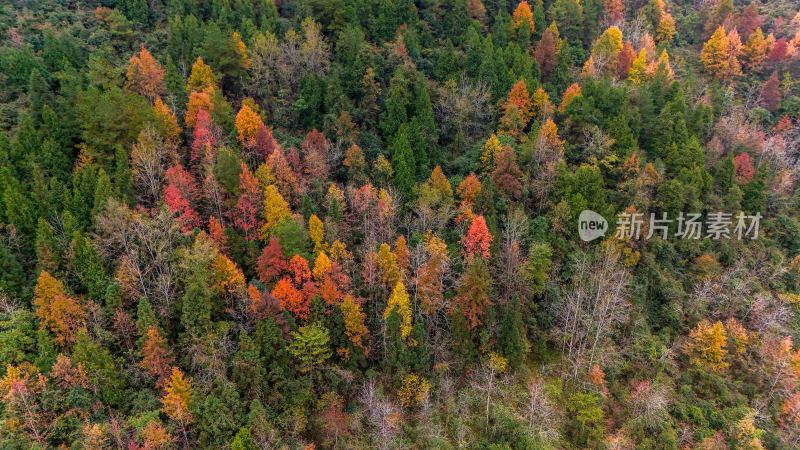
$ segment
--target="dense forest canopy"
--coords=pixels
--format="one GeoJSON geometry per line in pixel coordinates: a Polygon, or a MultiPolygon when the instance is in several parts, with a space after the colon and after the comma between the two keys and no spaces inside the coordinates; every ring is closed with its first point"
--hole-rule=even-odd
{"type": "Polygon", "coordinates": [[[800,7],[792,0],[349,0],[13,0],[0,3],[0,443],[2,449],[326,449],[473,448],[488,449],[794,449],[800,447],[800,322],[800,7]],[[591,242],[578,232],[586,216],[609,225],[591,242]],[[639,217],[641,234],[614,232],[620,220],[639,217]],[[687,231],[690,216],[709,228],[687,231]]]}

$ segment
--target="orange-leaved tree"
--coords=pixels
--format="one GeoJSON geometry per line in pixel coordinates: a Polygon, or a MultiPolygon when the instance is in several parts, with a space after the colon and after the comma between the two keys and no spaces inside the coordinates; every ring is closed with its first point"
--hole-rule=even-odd
{"type": "Polygon", "coordinates": [[[34,291],[34,297],[33,302],[36,314],[40,321],[41,327],[50,331],[54,334],[56,342],[63,347],[67,346],[75,342],[80,332],[86,328],[86,314],[83,308],[77,300],[67,294],[63,284],[46,271],[42,271],[39,276],[34,291]]]}
{"type": "Polygon", "coordinates": [[[164,90],[164,69],[147,49],[146,47],[141,46],[140,51],[130,58],[127,70],[127,84],[130,89],[152,100],[161,94],[164,90]]]}

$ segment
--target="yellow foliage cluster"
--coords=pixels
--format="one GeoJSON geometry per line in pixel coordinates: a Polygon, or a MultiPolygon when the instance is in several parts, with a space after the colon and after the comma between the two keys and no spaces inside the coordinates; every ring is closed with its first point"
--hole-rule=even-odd
{"type": "Polygon", "coordinates": [[[395,286],[393,291],[390,297],[383,315],[384,320],[388,318],[392,312],[396,310],[400,317],[401,321],[400,330],[402,338],[406,338],[410,335],[412,328],[412,315],[410,299],[405,287],[402,281],[398,281],[395,286]]]}
{"type": "Polygon", "coordinates": [[[210,88],[212,89],[216,87],[216,81],[212,69],[203,61],[202,57],[198,57],[192,67],[190,75],[187,84],[187,92],[202,91],[210,88]]]}
{"type": "Polygon", "coordinates": [[[504,357],[494,352],[490,352],[488,356],[488,367],[495,372],[502,373],[506,371],[508,367],[508,360],[504,357]]]}
{"type": "Polygon", "coordinates": [[[166,104],[160,97],[156,97],[154,105],[154,110],[155,116],[163,130],[168,140],[176,143],[180,137],[181,129],[174,114],[166,104]]]}
{"type": "Polygon", "coordinates": [[[353,345],[359,347],[364,348],[363,341],[363,337],[367,334],[368,330],[365,324],[365,315],[361,309],[360,305],[351,295],[346,295],[340,306],[345,327],[345,333],[353,345]]]}
{"type": "Polygon", "coordinates": [[[322,279],[326,272],[330,270],[332,266],[332,262],[324,251],[320,251],[316,258],[314,262],[314,267],[312,272],[314,277],[318,281],[322,279]]]}
{"type": "Polygon", "coordinates": [[[250,66],[251,62],[248,52],[247,48],[241,37],[240,33],[238,31],[232,33],[231,39],[238,54],[240,59],[240,63],[243,69],[247,70],[250,66]]]}
{"type": "Polygon", "coordinates": [[[422,405],[427,399],[430,392],[431,384],[427,379],[418,375],[412,373],[404,377],[400,388],[397,395],[400,402],[404,407],[414,407],[422,405]]]}
{"type": "Polygon", "coordinates": [[[382,243],[379,247],[377,255],[377,264],[380,272],[381,282],[387,287],[395,286],[400,280],[400,271],[396,254],[390,250],[390,246],[386,243],[382,243]]]}
{"type": "Polygon", "coordinates": [[[715,77],[721,79],[727,79],[736,76],[741,75],[741,68],[737,58],[742,51],[742,45],[737,31],[734,29],[727,33],[723,27],[719,26],[714,33],[704,45],[702,49],[700,57],[705,69],[715,77]]]}
{"type": "Polygon", "coordinates": [[[480,157],[481,165],[487,172],[491,172],[494,168],[496,155],[501,151],[502,145],[499,139],[495,133],[492,133],[485,143],[480,157]]]}
{"type": "Polygon", "coordinates": [[[235,126],[237,130],[239,139],[242,144],[246,146],[251,146],[255,144],[257,134],[259,130],[264,125],[260,116],[251,107],[246,104],[243,104],[235,119],[235,126]]]}
{"type": "Polygon", "coordinates": [[[727,334],[724,325],[719,321],[712,324],[707,320],[702,320],[695,328],[690,331],[688,343],[686,343],[685,350],[689,357],[692,364],[705,369],[716,372],[722,371],[728,368],[729,364],[727,360],[728,353],[727,348],[727,334]]]}
{"type": "Polygon", "coordinates": [[[326,246],[324,241],[324,237],[325,231],[324,224],[320,218],[316,214],[312,214],[309,218],[308,223],[308,227],[309,235],[314,245],[315,252],[320,252],[325,250],[326,246]]]}
{"type": "Polygon", "coordinates": [[[290,207],[275,185],[270,184],[265,187],[264,192],[264,223],[261,229],[262,238],[266,238],[271,230],[283,219],[291,215],[290,207]]]}
{"type": "Polygon", "coordinates": [[[541,86],[534,92],[532,99],[532,110],[535,118],[542,120],[552,115],[554,108],[549,99],[548,95],[541,86]]]}
{"type": "Polygon", "coordinates": [[[223,254],[219,254],[214,259],[212,263],[213,275],[213,288],[219,295],[227,293],[232,295],[242,290],[245,286],[245,279],[242,271],[236,265],[233,261],[223,254]]]}
{"type": "Polygon", "coordinates": [[[166,392],[161,400],[162,404],[162,411],[173,420],[182,423],[187,423],[192,421],[192,416],[190,410],[192,391],[191,381],[184,376],[180,369],[173,367],[171,375],[166,388],[166,392]]]}

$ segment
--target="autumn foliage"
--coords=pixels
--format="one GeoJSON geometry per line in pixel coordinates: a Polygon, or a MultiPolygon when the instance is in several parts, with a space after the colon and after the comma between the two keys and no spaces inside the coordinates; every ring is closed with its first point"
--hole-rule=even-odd
{"type": "Polygon", "coordinates": [[[464,254],[468,260],[476,255],[485,258],[490,258],[490,251],[492,240],[492,236],[489,231],[484,218],[482,215],[476,215],[473,219],[462,241],[464,254]]]}
{"type": "Polygon", "coordinates": [[[128,86],[135,91],[148,98],[154,99],[162,93],[164,89],[164,69],[146,48],[142,46],[139,52],[131,57],[128,65],[127,74],[128,86]]]}
{"type": "Polygon", "coordinates": [[[180,423],[187,423],[192,421],[193,417],[190,409],[192,402],[192,385],[190,380],[184,377],[183,372],[176,367],[172,367],[171,373],[165,389],[165,393],[161,400],[162,404],[162,411],[170,418],[180,423]]]}
{"type": "Polygon", "coordinates": [[[394,311],[400,316],[400,334],[402,338],[406,338],[410,335],[412,326],[412,318],[411,301],[403,281],[397,281],[390,296],[383,314],[384,320],[387,319],[394,311]]]}
{"type": "MultiPolygon", "coordinates": [[[[246,104],[243,104],[236,116],[235,120],[235,124],[239,139],[242,145],[249,147],[255,146],[257,142],[257,137],[259,132],[264,126],[263,122],[258,114],[246,104]]],[[[262,137],[262,140],[267,138],[262,137]]]]}
{"type": "Polygon", "coordinates": [[[257,180],[246,164],[242,163],[239,184],[240,195],[235,208],[234,224],[245,233],[246,238],[252,240],[257,238],[260,226],[261,210],[262,205],[260,188],[257,180]]]}
{"type": "Polygon", "coordinates": [[[752,159],[747,152],[743,152],[733,158],[735,176],[737,181],[741,183],[746,183],[750,181],[756,173],[753,164],[752,159]]]}
{"type": "Polygon", "coordinates": [[[262,251],[258,259],[256,269],[259,279],[263,283],[267,284],[274,280],[281,273],[288,268],[287,262],[283,251],[277,238],[272,237],[262,251]]]}
{"type": "Polygon", "coordinates": [[[291,278],[287,277],[282,277],[276,284],[272,291],[272,296],[277,299],[282,309],[290,311],[297,317],[301,319],[307,319],[310,311],[310,301],[304,297],[303,293],[296,287],[291,278]]]}
{"type": "Polygon", "coordinates": [[[532,33],[535,31],[534,27],[533,14],[529,4],[526,0],[521,0],[518,4],[515,9],[512,16],[512,22],[515,29],[519,29],[523,24],[527,24],[529,32],[532,33]]]}
{"type": "Polygon", "coordinates": [[[0,140],[0,448],[166,450],[170,449],[553,448],[598,449],[800,449],[800,225],[800,15],[796,1],[709,0],[317,1],[52,1],[14,3],[3,9],[0,48],[0,140]],[[605,218],[609,228],[589,243],[585,230],[601,224],[585,220],[590,210],[605,218]]]}
{"type": "Polygon", "coordinates": [[[34,291],[33,302],[37,316],[40,320],[41,326],[52,332],[57,343],[62,346],[66,347],[75,342],[80,332],[86,329],[86,314],[80,303],[75,299],[67,294],[63,284],[46,271],[42,271],[39,276],[34,291]]]}
{"type": "Polygon", "coordinates": [[[512,135],[516,136],[526,127],[532,116],[532,103],[527,89],[526,84],[523,80],[519,80],[513,86],[503,107],[503,112],[500,121],[501,127],[512,135]]]}
{"type": "Polygon", "coordinates": [[[686,352],[689,356],[691,362],[699,367],[712,371],[721,371],[727,369],[729,365],[727,358],[728,354],[727,347],[727,334],[722,323],[718,321],[713,324],[706,320],[703,320],[690,332],[688,341],[686,345],[686,352]]]}
{"type": "Polygon", "coordinates": [[[168,346],[168,342],[164,338],[155,326],[150,326],[146,331],[145,339],[142,348],[142,358],[140,365],[149,375],[157,379],[157,385],[163,387],[166,382],[169,378],[174,362],[174,358],[168,346]]]}
{"type": "Polygon", "coordinates": [[[170,211],[177,215],[177,220],[181,223],[182,231],[187,232],[200,224],[200,218],[194,207],[192,206],[198,194],[198,188],[195,180],[191,173],[184,169],[182,165],[178,164],[166,170],[166,176],[167,184],[164,190],[164,199],[170,211]]]}

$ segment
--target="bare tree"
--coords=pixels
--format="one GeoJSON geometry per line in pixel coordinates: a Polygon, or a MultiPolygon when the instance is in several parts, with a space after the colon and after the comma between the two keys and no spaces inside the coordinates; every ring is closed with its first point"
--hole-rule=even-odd
{"type": "Polygon", "coordinates": [[[601,129],[601,128],[593,124],[590,124],[584,129],[581,144],[584,149],[583,155],[587,158],[593,158],[599,161],[609,155],[614,144],[615,140],[601,129]]]}
{"type": "Polygon", "coordinates": [[[94,241],[99,251],[107,260],[120,260],[116,273],[118,281],[122,286],[127,298],[132,301],[142,297],[150,299],[162,317],[169,317],[177,294],[178,286],[175,263],[175,251],[178,247],[180,234],[178,224],[174,221],[171,213],[164,208],[157,210],[153,216],[141,211],[134,211],[112,199],[97,217],[97,230],[94,241]]]}
{"type": "Polygon", "coordinates": [[[665,385],[647,380],[640,382],[635,386],[631,395],[630,404],[631,416],[638,418],[642,421],[644,425],[650,429],[657,429],[658,425],[663,423],[669,418],[669,413],[668,409],[671,402],[670,395],[670,389],[665,385]]]}
{"type": "Polygon", "coordinates": [[[328,71],[330,64],[330,46],[324,38],[320,25],[309,18],[302,22],[301,30],[290,29],[280,39],[270,32],[256,36],[250,49],[251,55],[251,78],[245,89],[252,95],[265,100],[272,117],[283,117],[292,120],[298,117],[293,105],[297,99],[300,80],[307,74],[322,76],[328,71]]]}
{"type": "Polygon", "coordinates": [[[760,379],[764,382],[766,391],[766,401],[769,402],[776,397],[784,397],[794,391],[800,381],[793,365],[798,355],[793,349],[793,341],[791,336],[781,336],[770,334],[765,336],[757,350],[760,360],[757,369],[760,374],[760,379]]]}
{"type": "Polygon", "coordinates": [[[562,347],[567,359],[568,375],[575,379],[600,359],[599,352],[605,345],[610,344],[609,340],[616,328],[627,320],[628,302],[626,298],[626,288],[629,276],[626,270],[620,264],[618,251],[610,247],[605,247],[596,255],[581,254],[578,258],[572,280],[572,290],[566,294],[557,311],[560,324],[558,331],[562,341],[562,347]]]}
{"type": "Polygon", "coordinates": [[[545,391],[545,385],[542,379],[537,377],[530,380],[527,384],[527,401],[524,406],[524,416],[527,422],[529,432],[547,441],[554,441],[559,437],[558,429],[561,418],[560,412],[557,408],[556,404],[549,399],[545,391]]]}
{"type": "MultiPolygon", "coordinates": [[[[763,285],[777,279],[785,273],[785,268],[782,262],[777,263],[764,254],[748,254],[749,258],[740,258],[730,267],[717,277],[707,277],[697,284],[694,288],[687,304],[683,305],[684,313],[692,316],[696,319],[708,316],[715,319],[725,319],[733,316],[748,321],[756,306],[755,301],[760,297],[756,295],[764,289],[763,285]],[[754,260],[758,263],[746,263],[747,260],[754,260]]],[[[772,295],[765,292],[766,297],[772,295]]],[[[767,306],[763,304],[759,307],[767,306]]]]}
{"type": "Polygon", "coordinates": [[[387,450],[392,448],[393,439],[398,435],[401,415],[400,410],[388,399],[383,396],[373,377],[366,381],[361,390],[360,401],[366,412],[367,419],[373,430],[373,436],[376,446],[382,450],[387,450]]]}
{"type": "Polygon", "coordinates": [[[439,98],[435,106],[435,111],[437,118],[443,129],[443,134],[454,136],[460,134],[467,140],[467,145],[471,145],[475,141],[486,136],[489,132],[489,124],[493,123],[496,112],[491,100],[491,94],[488,86],[484,81],[472,82],[462,75],[457,84],[453,81],[446,83],[439,92],[439,98]]]}
{"type": "Polygon", "coordinates": [[[177,154],[174,145],[167,143],[159,133],[151,126],[146,126],[140,133],[131,153],[131,164],[134,183],[141,193],[139,197],[140,203],[148,207],[156,204],[159,200],[165,173],[168,166],[176,160],[177,154]]]}
{"type": "Polygon", "coordinates": [[[489,422],[492,400],[493,395],[500,385],[504,385],[507,381],[507,378],[503,376],[508,367],[508,362],[504,357],[492,352],[476,373],[471,385],[476,391],[480,392],[485,396],[484,407],[486,424],[490,423],[489,422]]]}
{"type": "Polygon", "coordinates": [[[236,349],[235,343],[227,330],[220,330],[201,336],[194,336],[186,351],[189,357],[195,384],[202,389],[210,390],[214,381],[227,380],[227,367],[236,349]]]}
{"type": "Polygon", "coordinates": [[[527,262],[522,252],[522,240],[527,230],[527,219],[523,210],[516,209],[508,214],[500,245],[500,252],[495,264],[495,274],[494,278],[500,294],[500,299],[504,302],[509,302],[516,296],[521,296],[525,294],[528,284],[522,270],[527,262]]]}

